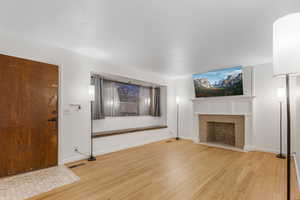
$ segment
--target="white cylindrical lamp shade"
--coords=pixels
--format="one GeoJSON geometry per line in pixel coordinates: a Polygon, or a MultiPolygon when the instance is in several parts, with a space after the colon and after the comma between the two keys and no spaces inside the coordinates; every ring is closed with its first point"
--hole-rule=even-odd
{"type": "Polygon", "coordinates": [[[286,98],[286,89],[284,88],[277,88],[277,96],[280,101],[284,101],[286,98]]]}
{"type": "Polygon", "coordinates": [[[273,25],[273,57],[274,73],[275,75],[292,74],[300,72],[300,13],[294,13],[282,17],[277,20],[273,25]]]}
{"type": "Polygon", "coordinates": [[[88,93],[89,91],[89,99],[90,101],[94,101],[95,99],[95,86],[94,85],[90,85],[89,88],[88,93]]]}
{"type": "Polygon", "coordinates": [[[180,97],[178,96],[176,96],[176,104],[179,104],[180,102],[180,97]]]}

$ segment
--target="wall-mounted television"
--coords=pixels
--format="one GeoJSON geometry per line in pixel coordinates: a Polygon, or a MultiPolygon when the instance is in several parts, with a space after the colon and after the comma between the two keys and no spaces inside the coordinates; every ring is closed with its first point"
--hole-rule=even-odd
{"type": "Polygon", "coordinates": [[[195,96],[198,97],[207,97],[224,96],[243,95],[243,73],[242,66],[238,66],[236,67],[228,68],[211,71],[203,73],[195,74],[193,75],[193,79],[195,91],[195,96]]]}

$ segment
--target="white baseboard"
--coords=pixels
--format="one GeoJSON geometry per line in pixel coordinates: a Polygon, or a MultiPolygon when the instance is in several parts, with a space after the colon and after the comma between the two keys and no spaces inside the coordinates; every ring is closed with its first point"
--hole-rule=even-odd
{"type": "Polygon", "coordinates": [[[295,164],[296,175],[297,179],[297,184],[300,191],[300,178],[299,167],[297,161],[296,155],[297,154],[293,153],[293,156],[295,164]]]}
{"type": "Polygon", "coordinates": [[[246,152],[253,151],[253,147],[248,145],[245,145],[244,148],[245,153],[246,152]]]}
{"type": "MultiPolygon", "coordinates": [[[[187,140],[192,140],[193,142],[193,138],[184,136],[179,136],[179,138],[187,140]]],[[[176,136],[175,135],[175,137],[176,137],[176,136]]]]}
{"type": "Polygon", "coordinates": [[[78,155],[69,157],[64,159],[58,163],[60,164],[58,165],[64,165],[64,164],[73,162],[85,159],[87,159],[88,156],[83,155],[79,154],[78,155]]]}
{"type": "Polygon", "coordinates": [[[252,146],[251,146],[246,147],[250,149],[247,151],[257,151],[269,153],[275,153],[276,154],[280,152],[274,149],[268,148],[264,148],[252,146]]]}

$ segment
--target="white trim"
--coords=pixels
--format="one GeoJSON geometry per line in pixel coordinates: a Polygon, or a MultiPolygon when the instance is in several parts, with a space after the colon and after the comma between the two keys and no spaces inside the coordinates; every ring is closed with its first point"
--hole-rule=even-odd
{"type": "Polygon", "coordinates": [[[244,145],[244,151],[248,152],[253,151],[253,147],[248,145],[244,145]]]}
{"type": "Polygon", "coordinates": [[[255,79],[254,81],[255,78],[254,67],[251,66],[250,69],[251,67],[251,95],[254,96],[255,96],[255,79]]]}
{"type": "Polygon", "coordinates": [[[270,153],[278,154],[279,152],[279,151],[274,149],[268,148],[263,148],[252,146],[249,151],[256,151],[270,153]]]}
{"type": "Polygon", "coordinates": [[[233,100],[237,99],[244,100],[252,100],[256,97],[255,96],[239,95],[235,96],[230,96],[214,97],[204,97],[192,98],[191,101],[203,101],[218,100],[222,100],[220,101],[227,100],[233,100]]]}
{"type": "MultiPolygon", "coordinates": [[[[181,139],[194,141],[195,140],[191,137],[181,136],[179,135],[180,140],[181,139]]],[[[174,136],[174,138],[175,138],[175,137],[174,136]]]]}
{"type": "Polygon", "coordinates": [[[62,147],[63,147],[62,140],[62,122],[63,114],[62,110],[63,100],[63,94],[62,96],[63,90],[63,85],[62,81],[63,73],[63,66],[61,65],[56,65],[58,68],[58,112],[58,131],[57,135],[58,133],[58,145],[58,152],[57,150],[58,155],[57,159],[58,165],[59,165],[63,164],[62,147]]]}
{"type": "Polygon", "coordinates": [[[78,155],[69,157],[65,159],[61,160],[61,163],[60,161],[59,165],[63,165],[69,163],[78,161],[83,160],[88,158],[88,156],[83,155],[79,154],[78,155]]]}
{"type": "Polygon", "coordinates": [[[298,188],[300,191],[300,175],[299,168],[296,157],[296,153],[293,153],[294,163],[295,161],[295,166],[297,181],[298,188]]]}
{"type": "Polygon", "coordinates": [[[204,112],[206,113],[202,112],[194,112],[195,115],[241,115],[248,116],[252,116],[252,113],[241,113],[235,112],[237,113],[230,113],[232,112],[228,113],[223,113],[219,112],[215,113],[211,112],[204,112]]]}

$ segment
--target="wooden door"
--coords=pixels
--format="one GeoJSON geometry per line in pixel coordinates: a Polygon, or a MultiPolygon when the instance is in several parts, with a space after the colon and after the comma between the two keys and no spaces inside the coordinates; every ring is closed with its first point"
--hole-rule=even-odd
{"type": "Polygon", "coordinates": [[[13,57],[0,54],[0,177],[16,174],[57,165],[58,155],[58,66],[13,57]]]}

